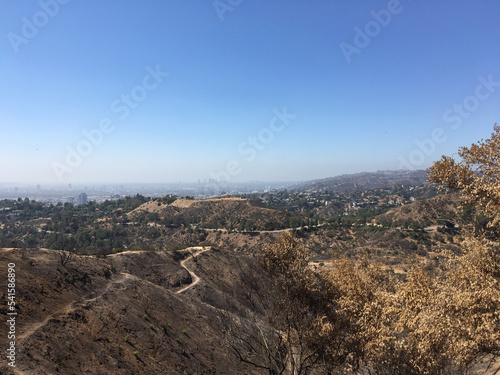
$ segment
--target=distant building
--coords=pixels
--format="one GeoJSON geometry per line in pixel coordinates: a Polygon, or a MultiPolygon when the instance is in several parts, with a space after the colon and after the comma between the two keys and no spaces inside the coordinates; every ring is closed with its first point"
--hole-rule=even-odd
{"type": "Polygon", "coordinates": [[[85,193],[80,193],[78,199],[78,204],[83,205],[87,204],[88,202],[87,198],[87,194],[85,193]]]}
{"type": "Polygon", "coordinates": [[[67,198],[67,202],[73,204],[74,204],[75,198],[71,196],[67,198]]]}

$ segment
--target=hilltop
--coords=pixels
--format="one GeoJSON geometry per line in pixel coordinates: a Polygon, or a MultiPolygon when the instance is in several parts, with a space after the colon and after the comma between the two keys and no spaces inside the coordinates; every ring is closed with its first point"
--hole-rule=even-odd
{"type": "Polygon", "coordinates": [[[286,211],[278,210],[262,203],[238,197],[228,196],[201,200],[189,199],[177,199],[170,203],[166,203],[160,198],[143,204],[128,214],[131,221],[136,221],[146,214],[154,221],[159,221],[163,224],[169,226],[182,224],[207,229],[233,229],[258,231],[279,229],[289,227],[290,214],[286,211]]]}

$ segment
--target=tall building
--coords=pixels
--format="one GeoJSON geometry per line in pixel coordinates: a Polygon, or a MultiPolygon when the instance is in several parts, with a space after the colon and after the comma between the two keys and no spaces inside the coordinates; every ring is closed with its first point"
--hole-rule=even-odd
{"type": "Polygon", "coordinates": [[[78,202],[80,205],[84,205],[88,203],[87,196],[87,194],[85,193],[80,193],[78,198],[78,202]]]}

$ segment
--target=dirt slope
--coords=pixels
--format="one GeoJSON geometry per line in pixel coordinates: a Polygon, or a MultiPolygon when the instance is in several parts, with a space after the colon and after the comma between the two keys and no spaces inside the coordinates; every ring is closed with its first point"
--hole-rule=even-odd
{"type": "MultiPolygon", "coordinates": [[[[241,364],[224,344],[224,334],[220,319],[222,312],[226,315],[239,312],[244,316],[252,316],[256,313],[239,292],[244,268],[257,269],[255,261],[242,255],[204,248],[192,250],[194,257],[190,257],[189,251],[171,253],[161,252],[134,252],[118,254],[104,258],[75,256],[65,267],[61,265],[58,252],[49,250],[21,249],[8,250],[0,249],[0,269],[6,270],[8,263],[16,263],[17,318],[16,333],[17,360],[16,373],[7,367],[4,358],[0,363],[0,373],[13,374],[194,374],[252,374],[256,371],[241,364]]],[[[2,324],[0,334],[0,346],[7,348],[7,324],[2,324]]],[[[6,301],[7,284],[2,276],[0,287],[1,301],[6,301]]],[[[6,321],[6,303],[2,302],[0,312],[6,321]]],[[[260,281],[265,288],[264,278],[260,281]]]]}

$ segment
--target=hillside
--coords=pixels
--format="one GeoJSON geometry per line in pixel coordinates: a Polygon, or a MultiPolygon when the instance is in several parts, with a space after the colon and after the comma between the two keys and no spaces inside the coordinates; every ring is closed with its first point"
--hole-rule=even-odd
{"type": "MultiPolygon", "coordinates": [[[[75,256],[63,267],[57,251],[28,249],[0,249],[0,268],[7,269],[7,263],[16,263],[16,275],[17,309],[16,344],[18,351],[16,372],[11,372],[4,366],[1,373],[26,374],[152,374],[254,374],[256,370],[240,362],[225,344],[224,324],[220,320],[235,317],[249,328],[262,316],[262,306],[245,297],[242,277],[261,272],[253,259],[207,248],[203,253],[194,248],[179,252],[130,252],[102,258],[75,256]],[[200,279],[196,285],[192,273],[200,279]]],[[[0,334],[0,344],[5,348],[7,333],[5,323],[0,334]]],[[[266,275],[259,275],[258,287],[266,288],[266,275]]],[[[6,301],[6,288],[2,288],[2,298],[6,301]]],[[[6,307],[2,305],[1,313],[6,315],[6,307]]]]}
{"type": "Polygon", "coordinates": [[[228,228],[244,230],[270,230],[289,227],[290,214],[284,211],[276,210],[258,202],[236,197],[222,197],[200,200],[178,199],[169,204],[165,204],[161,200],[157,200],[145,203],[128,214],[131,221],[136,221],[146,214],[153,214],[148,217],[165,225],[191,224],[199,228],[214,229],[228,228]]]}
{"type": "Polygon", "coordinates": [[[345,216],[338,220],[330,221],[318,228],[306,229],[295,233],[308,251],[314,264],[328,264],[331,258],[340,255],[346,256],[352,259],[367,259],[381,264],[398,273],[405,274],[414,264],[419,263],[432,267],[443,250],[450,251],[457,254],[460,252],[460,243],[466,234],[466,229],[459,227],[471,223],[470,218],[466,224],[459,208],[461,198],[456,194],[446,194],[393,207],[383,214],[371,216],[367,216],[359,211],[355,211],[352,216],[345,216]],[[458,224],[455,230],[445,230],[446,223],[458,224]]]}
{"type": "Polygon", "coordinates": [[[458,194],[447,194],[428,199],[416,201],[416,202],[391,209],[390,211],[374,218],[374,222],[381,224],[393,223],[393,225],[400,226],[410,222],[419,224],[425,227],[437,225],[439,224],[443,225],[447,219],[456,223],[459,219],[459,211],[460,199],[458,194]]]}
{"type": "MultiPolygon", "coordinates": [[[[352,318],[349,313],[339,321],[333,315],[343,312],[332,305],[338,303],[340,290],[328,284],[338,276],[349,291],[352,279],[339,275],[339,266],[348,260],[361,270],[376,270],[377,287],[387,285],[386,293],[393,293],[395,287],[411,280],[415,269],[420,267],[438,279],[448,258],[462,255],[465,229],[447,230],[439,228],[447,221],[457,222],[465,217],[458,210],[459,198],[451,193],[427,199],[410,200],[419,190],[409,188],[397,196],[405,199],[391,206],[386,201],[395,200],[396,194],[381,195],[377,204],[362,204],[377,197],[378,191],[351,194],[357,201],[347,201],[345,213],[320,222],[309,212],[304,212],[301,226],[284,235],[288,230],[239,230],[233,226],[253,215],[259,228],[267,228],[281,218],[289,220],[292,214],[249,199],[229,197],[200,200],[171,197],[144,199],[140,197],[98,205],[52,207],[26,201],[6,202],[14,207],[3,219],[3,236],[9,235],[16,229],[22,244],[28,243],[30,236],[59,239],[55,244],[69,245],[81,242],[83,250],[76,248],[73,254],[59,249],[11,248],[0,249],[0,269],[14,262],[16,266],[16,326],[17,368],[14,373],[4,365],[0,372],[11,374],[262,374],[270,367],[286,366],[298,348],[293,337],[283,338],[290,316],[304,323],[303,332],[310,345],[338,345],[340,351],[357,349],[344,347],[344,335],[349,335],[349,324],[339,324],[352,318]],[[285,245],[282,259],[273,257],[280,269],[296,256],[286,251],[301,248],[300,271],[270,276],[256,257],[269,250],[269,244],[287,237],[299,247],[285,245]],[[316,332],[328,315],[339,332],[324,341],[316,338],[331,331],[330,324],[316,332]],[[289,289],[291,280],[298,281],[299,293],[289,289]],[[115,248],[120,240],[124,248],[115,248]],[[291,291],[290,300],[283,297],[291,291]]],[[[342,354],[333,365],[346,371],[350,359],[342,354]]],[[[1,326],[0,343],[6,345],[7,324],[1,326]]],[[[315,361],[321,359],[311,347],[303,347],[304,353],[310,350],[315,361]]],[[[7,304],[0,307],[0,313],[7,319],[7,304]]],[[[1,297],[7,301],[5,284],[1,297]]],[[[316,374],[323,374],[319,361],[316,374]]],[[[290,196],[285,195],[280,198],[284,203],[290,196]]]]}
{"type": "Polygon", "coordinates": [[[86,205],[46,205],[40,202],[26,200],[5,201],[0,203],[8,209],[0,210],[0,247],[41,247],[59,250],[69,250],[88,255],[97,254],[108,254],[124,250],[173,249],[202,244],[207,242],[218,243],[212,234],[217,231],[270,231],[295,226],[300,222],[296,214],[272,208],[263,203],[241,198],[228,197],[203,200],[185,199],[169,196],[153,199],[138,196],[100,203],[90,202],[86,205]]]}
{"type": "Polygon", "coordinates": [[[337,176],[308,182],[299,187],[300,190],[327,190],[337,192],[346,192],[358,190],[372,189],[389,188],[402,185],[409,186],[416,186],[425,184],[427,180],[427,173],[423,170],[415,171],[389,171],[367,172],[337,176]]]}

